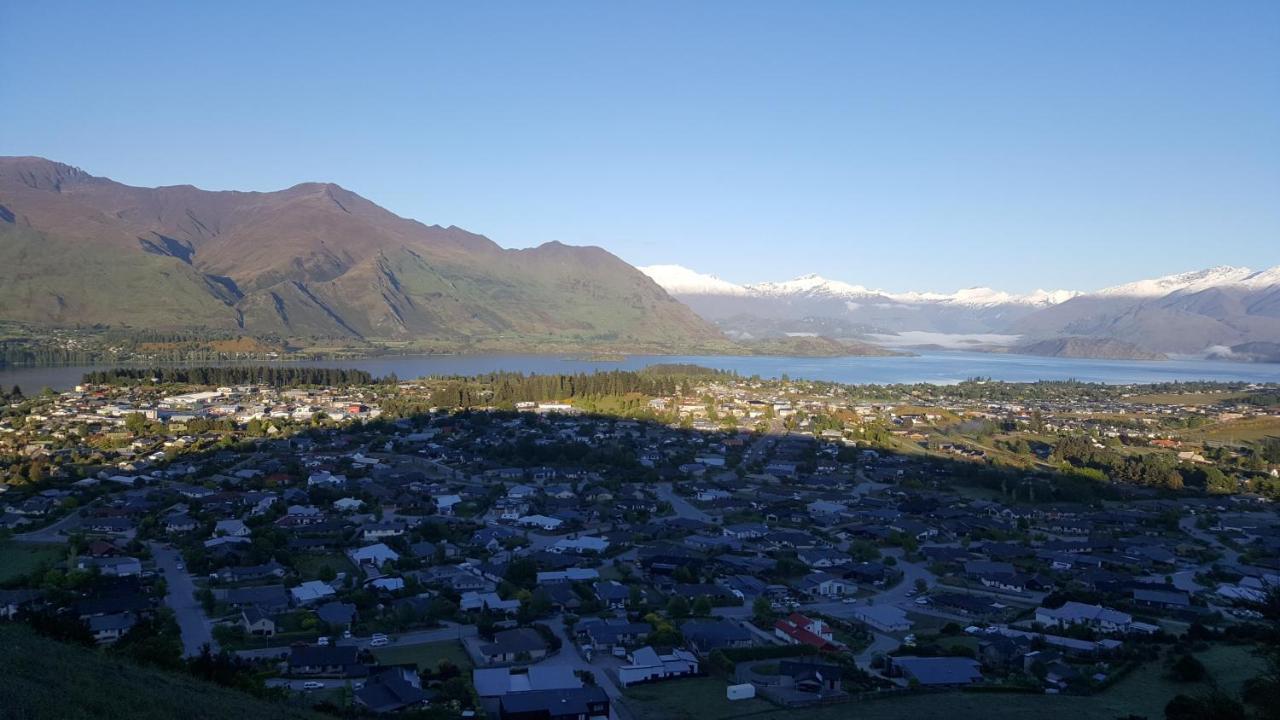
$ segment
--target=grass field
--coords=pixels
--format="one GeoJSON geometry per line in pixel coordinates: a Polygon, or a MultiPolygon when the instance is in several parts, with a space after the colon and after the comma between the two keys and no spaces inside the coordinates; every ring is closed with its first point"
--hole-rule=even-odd
{"type": "Polygon", "coordinates": [[[379,664],[388,665],[416,663],[419,669],[435,669],[441,660],[448,660],[456,666],[464,670],[472,668],[472,661],[460,643],[455,641],[403,646],[391,646],[377,649],[372,652],[379,664]]]}
{"type": "Polygon", "coordinates": [[[26,575],[44,564],[57,562],[63,557],[64,547],[60,545],[33,544],[9,541],[0,543],[0,584],[26,575]]]}
{"type": "Polygon", "coordinates": [[[1182,438],[1196,441],[1237,442],[1253,442],[1269,437],[1280,437],[1280,418],[1268,417],[1242,419],[1217,423],[1181,433],[1182,438]]]}
{"type": "MultiPolygon", "coordinates": [[[[997,718],[1035,718],[1039,720],[1075,720],[1124,717],[1133,714],[1155,719],[1164,717],[1164,706],[1177,693],[1193,694],[1209,689],[1207,684],[1180,685],[1165,679],[1163,666],[1157,663],[1141,667],[1104,692],[1086,697],[953,692],[936,694],[905,695],[869,701],[787,711],[781,710],[761,699],[729,702],[725,697],[726,681],[716,678],[681,680],[627,689],[627,705],[638,718],[669,720],[729,720],[740,717],[756,720],[793,720],[798,716],[808,720],[897,720],[901,719],[990,720],[997,718]]],[[[1213,678],[1228,692],[1238,694],[1244,681],[1261,671],[1261,662],[1245,647],[1218,646],[1198,655],[1213,678]]]]}
{"type": "Polygon", "coordinates": [[[1129,398],[1129,402],[1167,405],[1188,406],[1206,405],[1245,397],[1249,393],[1241,392],[1231,392],[1229,393],[1162,393],[1138,395],[1129,398]]]}
{"type": "Polygon", "coordinates": [[[294,557],[293,564],[303,580],[311,580],[318,579],[321,568],[328,566],[338,573],[354,574],[356,569],[349,559],[343,553],[316,554],[301,553],[294,557]]]}
{"type": "Polygon", "coordinates": [[[245,720],[251,718],[271,718],[275,720],[320,720],[328,716],[265,701],[180,674],[163,672],[123,662],[97,651],[59,643],[40,637],[21,625],[0,626],[0,716],[8,720],[114,720],[121,717],[133,720],[245,720]]]}

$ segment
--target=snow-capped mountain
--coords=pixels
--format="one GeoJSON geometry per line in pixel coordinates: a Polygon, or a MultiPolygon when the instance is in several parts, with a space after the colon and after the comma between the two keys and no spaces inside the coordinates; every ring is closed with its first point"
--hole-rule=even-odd
{"type": "Polygon", "coordinates": [[[1119,340],[1153,352],[1177,354],[1215,354],[1214,349],[1255,342],[1280,342],[1280,266],[1260,271],[1241,267],[1223,266],[1136,281],[1088,293],[1060,290],[1016,294],[984,287],[967,288],[948,293],[926,291],[892,292],[809,274],[786,281],[737,284],[675,265],[639,268],[665,289],[729,333],[746,337],[811,331],[833,337],[873,338],[883,343],[885,336],[909,337],[982,336],[992,346],[991,338],[1010,337],[1010,342],[1082,337],[1119,340]]]}
{"type": "Polygon", "coordinates": [[[849,299],[864,298],[871,296],[883,295],[883,293],[865,287],[827,279],[815,274],[809,274],[791,280],[778,282],[765,282],[745,286],[749,293],[762,297],[821,296],[849,299]]]}
{"type": "Polygon", "coordinates": [[[638,268],[670,293],[677,296],[702,295],[724,295],[790,299],[809,298],[825,298],[856,301],[877,300],[909,304],[941,303],[977,307],[988,307],[1010,304],[1044,307],[1065,301],[1081,293],[1067,290],[1037,290],[1024,296],[983,287],[967,288],[948,293],[910,291],[898,293],[875,289],[809,274],[789,280],[740,285],[678,265],[654,265],[638,268]]]}
{"type": "Polygon", "coordinates": [[[748,292],[744,287],[721,279],[713,275],[700,273],[680,265],[652,265],[636,268],[649,277],[670,294],[675,295],[705,294],[718,295],[744,295],[748,292]]]}
{"type": "Polygon", "coordinates": [[[1280,266],[1261,271],[1238,267],[1222,266],[1129,283],[1079,296],[1020,319],[1011,329],[1018,332],[1042,336],[1079,336],[1121,339],[1151,350],[1174,354],[1224,354],[1213,349],[1251,343],[1280,341],[1280,266]]]}
{"type": "Polygon", "coordinates": [[[1248,268],[1227,266],[1220,266],[1201,270],[1170,275],[1152,279],[1146,279],[1104,289],[1094,294],[1101,296],[1118,297],[1158,298],[1177,292],[1190,293],[1227,285],[1247,285],[1251,277],[1266,273],[1256,273],[1248,268]]]}

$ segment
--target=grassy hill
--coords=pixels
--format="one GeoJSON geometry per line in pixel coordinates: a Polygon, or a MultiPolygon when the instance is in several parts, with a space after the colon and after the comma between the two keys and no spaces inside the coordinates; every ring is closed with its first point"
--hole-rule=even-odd
{"type": "Polygon", "coordinates": [[[277,718],[281,720],[323,720],[324,715],[268,702],[183,675],[137,666],[89,649],[63,644],[38,636],[22,625],[0,625],[0,716],[8,720],[76,720],[128,718],[132,720],[246,720],[252,718],[277,718]]]}

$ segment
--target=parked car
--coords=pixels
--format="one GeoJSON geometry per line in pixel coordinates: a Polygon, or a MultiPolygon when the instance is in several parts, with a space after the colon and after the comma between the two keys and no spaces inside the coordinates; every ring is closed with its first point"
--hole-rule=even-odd
{"type": "Polygon", "coordinates": [[[330,643],[330,638],[326,636],[322,636],[317,639],[317,645],[322,646],[328,646],[330,643]]]}
{"type": "Polygon", "coordinates": [[[390,641],[385,637],[374,637],[370,642],[370,647],[381,647],[386,646],[390,641]]]}

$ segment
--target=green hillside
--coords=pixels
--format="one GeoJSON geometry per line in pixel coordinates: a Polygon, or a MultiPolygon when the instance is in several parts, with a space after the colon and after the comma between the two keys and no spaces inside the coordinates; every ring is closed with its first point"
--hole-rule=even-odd
{"type": "Polygon", "coordinates": [[[23,626],[5,625],[0,626],[0,716],[7,720],[115,720],[123,717],[132,720],[247,720],[251,718],[277,718],[281,720],[321,720],[326,716],[265,701],[186,676],[137,666],[103,654],[43,638],[23,626]]]}

